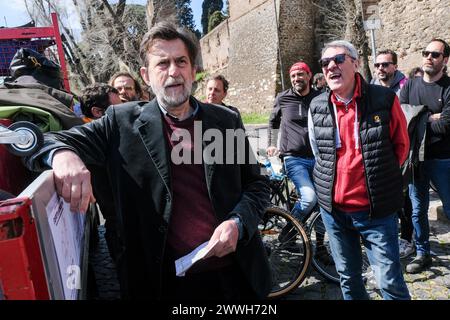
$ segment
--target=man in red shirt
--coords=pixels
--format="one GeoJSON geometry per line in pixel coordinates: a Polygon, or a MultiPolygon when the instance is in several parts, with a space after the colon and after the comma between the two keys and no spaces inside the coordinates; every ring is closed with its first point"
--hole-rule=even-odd
{"type": "Polygon", "coordinates": [[[362,276],[362,256],[360,242],[362,240],[377,281],[384,299],[411,299],[404,281],[399,256],[397,211],[403,206],[402,181],[400,165],[405,161],[409,146],[406,122],[397,97],[394,92],[386,88],[367,84],[358,72],[359,63],[357,51],[352,44],[346,41],[334,41],[325,45],[319,62],[331,91],[322,94],[311,101],[308,125],[311,143],[316,160],[313,176],[323,221],[329,236],[331,249],[336,268],[340,276],[341,288],[344,299],[369,299],[362,276]]]}

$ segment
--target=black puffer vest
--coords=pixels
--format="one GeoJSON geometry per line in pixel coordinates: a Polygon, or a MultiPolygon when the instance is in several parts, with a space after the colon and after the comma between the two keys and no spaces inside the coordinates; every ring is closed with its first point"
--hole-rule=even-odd
{"type": "MultiPolygon", "coordinates": [[[[394,92],[381,86],[369,85],[361,78],[362,99],[357,100],[359,113],[361,114],[360,125],[360,139],[362,150],[362,154],[369,200],[371,217],[380,218],[398,211],[403,205],[402,180],[400,167],[390,137],[390,123],[391,109],[395,96],[394,92]]],[[[332,212],[333,189],[335,174],[336,153],[335,138],[336,127],[333,106],[330,99],[330,93],[324,93],[312,100],[310,107],[316,141],[319,153],[314,168],[313,177],[317,195],[320,206],[329,212],[332,212]]]]}

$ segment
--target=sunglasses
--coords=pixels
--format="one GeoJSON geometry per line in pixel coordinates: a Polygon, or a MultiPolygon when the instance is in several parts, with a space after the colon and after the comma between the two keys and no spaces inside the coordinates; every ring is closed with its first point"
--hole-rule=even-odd
{"type": "Polygon", "coordinates": [[[375,68],[379,68],[381,65],[383,68],[387,68],[390,65],[395,63],[391,62],[383,62],[381,63],[374,63],[374,66],[375,68]]]}
{"type": "Polygon", "coordinates": [[[428,51],[424,50],[423,52],[422,50],[422,55],[425,59],[426,58],[431,54],[432,58],[436,59],[440,57],[440,55],[444,55],[443,54],[442,52],[430,51],[428,51]]]}
{"type": "Polygon", "coordinates": [[[329,67],[328,66],[331,61],[334,61],[336,65],[337,64],[341,64],[345,62],[346,55],[347,56],[348,56],[353,59],[355,59],[354,58],[344,53],[342,54],[338,54],[332,57],[327,58],[323,58],[319,60],[319,65],[323,68],[329,67]]]}

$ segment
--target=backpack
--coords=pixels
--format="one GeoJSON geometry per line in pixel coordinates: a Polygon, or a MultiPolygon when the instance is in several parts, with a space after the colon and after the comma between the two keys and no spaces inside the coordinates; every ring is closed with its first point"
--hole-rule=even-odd
{"type": "Polygon", "coordinates": [[[10,68],[10,74],[13,82],[20,82],[20,77],[30,77],[34,79],[38,82],[61,91],[63,88],[60,66],[43,55],[29,48],[21,48],[16,53],[10,63],[9,70],[10,68]]]}

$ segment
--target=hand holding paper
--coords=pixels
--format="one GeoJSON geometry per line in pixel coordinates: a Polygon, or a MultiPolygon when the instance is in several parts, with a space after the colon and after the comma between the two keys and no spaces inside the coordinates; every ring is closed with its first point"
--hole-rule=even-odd
{"type": "Polygon", "coordinates": [[[209,241],[205,242],[199,246],[190,253],[182,257],[175,261],[176,271],[176,276],[184,276],[187,270],[192,267],[192,265],[202,259],[206,259],[212,256],[222,257],[235,251],[238,242],[239,232],[236,222],[233,220],[227,220],[223,222],[215,229],[213,234],[209,241]]]}
{"type": "Polygon", "coordinates": [[[209,241],[202,244],[188,254],[180,258],[175,261],[176,271],[176,276],[184,276],[187,271],[197,262],[202,259],[205,259],[211,256],[211,252],[214,247],[218,242],[217,240],[208,247],[209,241]]]}

